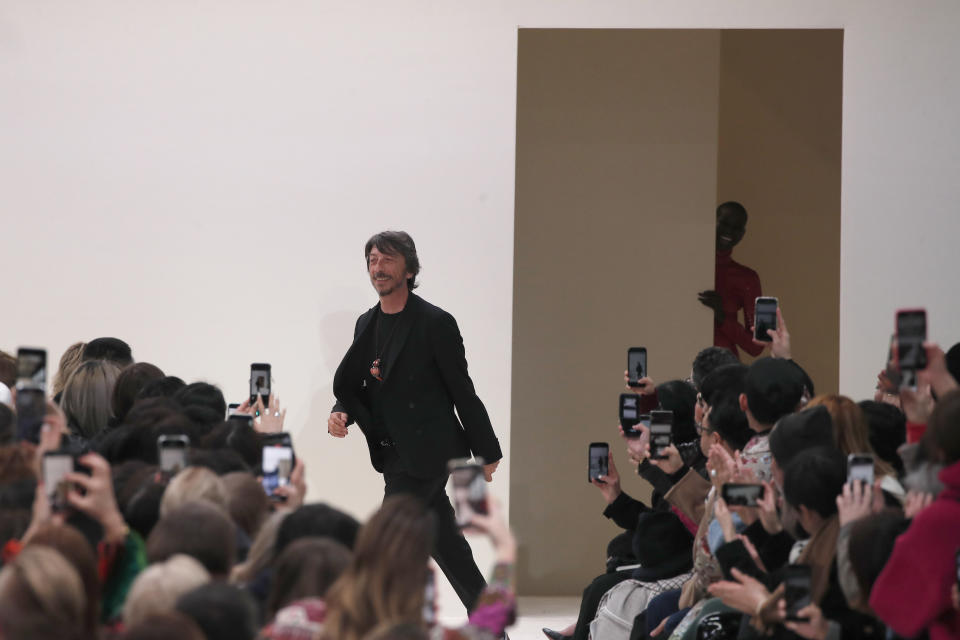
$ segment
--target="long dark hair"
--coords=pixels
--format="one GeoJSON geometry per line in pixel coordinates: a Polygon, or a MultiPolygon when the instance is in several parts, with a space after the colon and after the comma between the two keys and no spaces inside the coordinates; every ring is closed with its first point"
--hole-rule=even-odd
{"type": "Polygon", "coordinates": [[[417,287],[416,277],[420,271],[420,264],[413,239],[410,235],[402,231],[383,231],[372,236],[365,245],[365,259],[369,266],[369,255],[375,246],[381,253],[401,256],[405,262],[405,271],[413,275],[407,279],[408,289],[412,291],[417,287]]]}

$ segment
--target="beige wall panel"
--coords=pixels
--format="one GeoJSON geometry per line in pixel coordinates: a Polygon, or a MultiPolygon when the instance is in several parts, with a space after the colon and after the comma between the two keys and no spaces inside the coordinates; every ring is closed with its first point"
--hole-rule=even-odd
{"type": "Polygon", "coordinates": [[[735,199],[745,204],[750,216],[746,237],[734,251],[734,258],[759,272],[764,294],[779,297],[792,336],[795,358],[812,375],[818,393],[837,391],[839,379],[841,122],[842,112],[843,30],[726,30],[721,36],[718,202],[735,199]]]}
{"type": "Polygon", "coordinates": [[[659,381],[687,377],[694,353],[711,340],[709,316],[694,294],[713,283],[714,201],[716,194],[718,62],[719,34],[715,31],[576,30],[521,30],[519,40],[512,409],[511,518],[522,544],[518,576],[521,593],[577,593],[604,568],[606,542],[620,530],[602,517],[603,498],[586,480],[586,450],[591,441],[609,441],[624,478],[624,489],[638,496],[647,493],[631,469],[617,431],[616,406],[629,345],[647,346],[650,372],[659,381]]]}

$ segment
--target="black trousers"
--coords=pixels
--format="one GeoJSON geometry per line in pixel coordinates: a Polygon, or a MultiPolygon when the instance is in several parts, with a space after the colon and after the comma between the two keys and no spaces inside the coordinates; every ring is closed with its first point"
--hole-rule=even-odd
{"type": "Polygon", "coordinates": [[[435,516],[436,525],[434,550],[432,556],[449,581],[468,612],[472,610],[480,594],[486,586],[486,582],[473,557],[472,551],[456,522],[454,510],[446,493],[447,475],[430,479],[416,478],[405,473],[394,451],[388,447],[385,452],[384,478],[385,484],[385,498],[397,494],[412,494],[418,496],[435,516]]]}

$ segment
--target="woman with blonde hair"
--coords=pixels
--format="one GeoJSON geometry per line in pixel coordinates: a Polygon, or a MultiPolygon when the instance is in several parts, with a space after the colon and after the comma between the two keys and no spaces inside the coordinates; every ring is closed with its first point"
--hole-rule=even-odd
{"type": "Polygon", "coordinates": [[[137,576],[127,596],[123,609],[122,617],[125,626],[133,627],[153,615],[175,611],[176,603],[180,596],[211,581],[211,576],[198,560],[183,554],[176,554],[165,561],[151,565],[137,576]]]}
{"type": "Polygon", "coordinates": [[[167,486],[160,504],[160,518],[164,517],[169,513],[188,502],[203,500],[212,503],[229,515],[228,494],[224,483],[214,472],[204,467],[190,466],[177,473],[167,486]]]}
{"type": "Polygon", "coordinates": [[[90,640],[84,625],[86,598],[82,581],[74,567],[58,552],[49,547],[37,544],[26,547],[0,571],[0,627],[4,638],[12,640],[29,638],[33,640],[90,640]]]}
{"type": "Polygon", "coordinates": [[[54,377],[51,390],[55,399],[59,401],[58,397],[63,391],[67,381],[71,375],[82,362],[82,353],[87,343],[81,341],[73,344],[65,350],[60,359],[58,369],[54,377]]]}
{"type": "Polygon", "coordinates": [[[103,360],[82,362],[70,376],[65,385],[60,403],[68,421],[69,428],[74,435],[89,440],[107,427],[113,415],[112,406],[112,399],[115,383],[121,371],[120,367],[111,362],[103,360]]]}

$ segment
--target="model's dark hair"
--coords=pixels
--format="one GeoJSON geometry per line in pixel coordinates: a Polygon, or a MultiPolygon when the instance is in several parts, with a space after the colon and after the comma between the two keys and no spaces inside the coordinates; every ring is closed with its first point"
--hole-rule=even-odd
{"type": "Polygon", "coordinates": [[[369,255],[375,246],[381,253],[401,256],[405,262],[405,270],[413,275],[407,279],[408,289],[412,291],[418,286],[416,278],[420,271],[420,265],[413,239],[410,235],[402,231],[385,231],[376,234],[369,239],[365,246],[365,259],[369,265],[369,255]]]}
{"type": "Polygon", "coordinates": [[[840,450],[832,447],[815,447],[801,452],[784,468],[784,480],[783,487],[785,500],[796,509],[802,505],[815,512],[824,518],[828,518],[837,512],[836,498],[840,494],[847,479],[847,462],[840,450]]]}
{"type": "Polygon", "coordinates": [[[728,201],[719,205],[716,212],[719,217],[722,213],[735,214],[742,217],[745,224],[748,219],[748,215],[744,206],[740,203],[736,201],[728,201]]]}
{"type": "Polygon", "coordinates": [[[134,362],[130,346],[124,341],[120,339],[112,337],[102,337],[89,341],[84,348],[81,357],[81,361],[102,360],[107,360],[113,362],[122,368],[128,366],[134,362]]]}
{"type": "Polygon", "coordinates": [[[711,346],[700,351],[695,358],[692,364],[692,379],[693,385],[698,391],[703,392],[702,385],[707,376],[719,367],[732,364],[739,364],[738,358],[728,349],[721,347],[711,346]]]}

